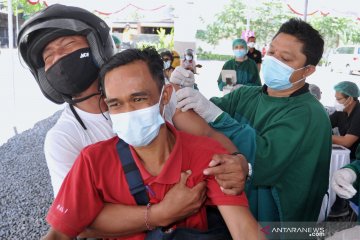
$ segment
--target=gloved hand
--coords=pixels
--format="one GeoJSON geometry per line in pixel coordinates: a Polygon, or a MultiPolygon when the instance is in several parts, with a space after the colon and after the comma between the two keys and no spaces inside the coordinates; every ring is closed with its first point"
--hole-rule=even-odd
{"type": "Polygon", "coordinates": [[[349,199],[353,197],[356,193],[357,192],[353,186],[352,185],[355,181],[357,177],[355,172],[351,169],[347,168],[336,170],[332,178],[331,182],[331,186],[338,196],[345,199],[349,199]]]}
{"type": "Polygon", "coordinates": [[[170,82],[181,86],[182,87],[191,87],[193,86],[195,81],[194,76],[194,74],[189,70],[187,70],[183,67],[181,66],[177,66],[172,73],[170,78],[170,82]]]}
{"type": "Polygon", "coordinates": [[[190,109],[192,109],[208,122],[213,122],[223,111],[210,101],[203,96],[200,92],[192,88],[187,87],[181,89],[176,92],[177,98],[178,103],[176,107],[180,109],[184,112],[190,109]]]}

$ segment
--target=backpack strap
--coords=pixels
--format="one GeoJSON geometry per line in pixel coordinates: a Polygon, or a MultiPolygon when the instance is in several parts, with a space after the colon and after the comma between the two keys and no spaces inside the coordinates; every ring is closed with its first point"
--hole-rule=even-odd
{"type": "Polygon", "coordinates": [[[116,146],[117,150],[120,160],[120,162],[124,171],[129,188],[129,189],[135,200],[138,205],[146,205],[149,201],[148,194],[147,196],[146,188],[144,184],[139,170],[132,156],[129,145],[120,138],[116,146]]]}

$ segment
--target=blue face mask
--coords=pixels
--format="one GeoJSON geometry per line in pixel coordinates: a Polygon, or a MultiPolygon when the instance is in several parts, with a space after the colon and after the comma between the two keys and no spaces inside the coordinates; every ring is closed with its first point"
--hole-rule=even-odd
{"type": "Polygon", "coordinates": [[[237,49],[239,50],[235,50],[233,51],[236,58],[243,58],[247,53],[245,49],[237,49]]]}
{"type": "Polygon", "coordinates": [[[158,103],[152,106],[138,110],[127,112],[114,114],[110,114],[113,126],[112,126],[114,133],[115,133],[128,144],[135,147],[141,147],[149,145],[154,139],[158,136],[161,125],[165,123],[163,118],[165,108],[163,110],[163,114],[160,116],[160,104],[162,97],[164,87],[162,87],[161,94],[158,103]]]}
{"type": "Polygon", "coordinates": [[[166,69],[170,68],[171,64],[171,62],[169,61],[165,61],[162,63],[164,63],[164,67],[165,71],[166,69]]]}
{"type": "Polygon", "coordinates": [[[306,67],[303,67],[296,70],[287,65],[275,58],[271,56],[265,56],[262,64],[262,68],[263,78],[266,85],[270,88],[276,90],[285,90],[290,88],[295,84],[301,81],[305,80],[305,78],[303,78],[293,83],[290,82],[290,78],[293,73],[294,72],[302,69],[306,67]]]}

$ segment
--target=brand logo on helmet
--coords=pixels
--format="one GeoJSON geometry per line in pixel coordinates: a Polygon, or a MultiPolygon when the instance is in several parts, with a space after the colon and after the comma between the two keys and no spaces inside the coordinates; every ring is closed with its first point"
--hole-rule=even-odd
{"type": "Polygon", "coordinates": [[[89,52],[84,52],[86,53],[81,53],[80,58],[89,57],[89,52]]]}

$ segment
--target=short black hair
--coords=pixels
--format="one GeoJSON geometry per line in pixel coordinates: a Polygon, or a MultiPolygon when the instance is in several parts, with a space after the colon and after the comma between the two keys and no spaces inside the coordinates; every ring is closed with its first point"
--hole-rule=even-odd
{"type": "Polygon", "coordinates": [[[276,34],[273,39],[279,34],[283,33],[291,35],[297,38],[303,45],[302,51],[306,58],[305,66],[312,65],[316,66],[319,62],[323,54],[324,48],[324,41],[320,33],[316,30],[309,24],[299,18],[293,18],[282,24],[279,30],[276,34]]]}
{"type": "Polygon", "coordinates": [[[341,95],[346,99],[350,98],[349,97],[353,98],[354,101],[358,101],[358,97],[352,97],[344,93],[340,92],[341,95]]]}
{"type": "Polygon", "coordinates": [[[161,58],[165,58],[163,57],[168,56],[170,59],[172,63],[173,59],[173,56],[171,52],[169,51],[164,51],[160,53],[161,58]]]}
{"type": "Polygon", "coordinates": [[[143,49],[128,49],[116,54],[110,58],[108,62],[103,65],[100,70],[99,76],[101,89],[106,96],[104,85],[105,75],[110,71],[118,67],[140,60],[145,62],[147,66],[152,77],[158,86],[160,91],[165,83],[163,71],[163,62],[160,56],[156,50],[152,47],[148,47],[143,49]]]}

